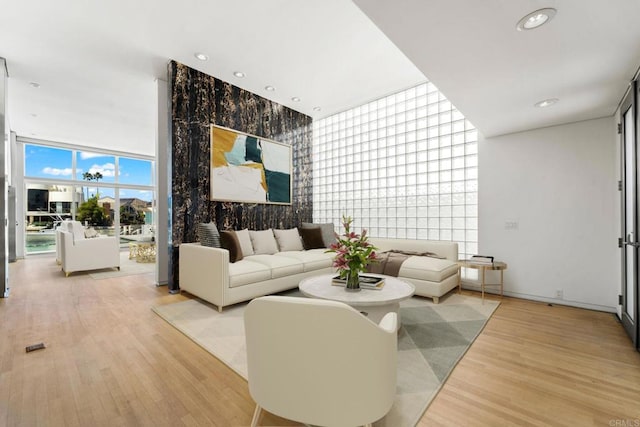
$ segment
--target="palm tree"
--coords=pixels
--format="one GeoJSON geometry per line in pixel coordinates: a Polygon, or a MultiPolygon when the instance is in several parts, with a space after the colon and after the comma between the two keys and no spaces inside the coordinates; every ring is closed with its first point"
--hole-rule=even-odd
{"type": "MultiPolygon", "coordinates": [[[[91,181],[95,180],[97,182],[104,177],[103,176],[100,172],[90,173],[92,172],[84,172],[82,176],[84,180],[91,181]]],[[[88,188],[87,186],[87,200],[89,199],[88,188]]],[[[96,191],[96,196],[98,196],[98,191],[96,191]]]]}

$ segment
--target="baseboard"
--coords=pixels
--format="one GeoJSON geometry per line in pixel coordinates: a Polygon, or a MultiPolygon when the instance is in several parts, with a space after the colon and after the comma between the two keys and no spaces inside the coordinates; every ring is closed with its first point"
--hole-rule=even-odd
{"type": "MultiPolygon", "coordinates": [[[[617,313],[617,307],[613,306],[606,306],[602,305],[585,303],[581,302],[562,299],[551,298],[528,294],[507,291],[503,291],[505,296],[541,302],[549,303],[557,305],[562,305],[598,311],[613,313],[617,313]]],[[[462,288],[465,289],[481,292],[481,286],[463,282],[462,288]]],[[[499,295],[499,291],[492,287],[493,288],[485,288],[485,293],[499,295]]]]}

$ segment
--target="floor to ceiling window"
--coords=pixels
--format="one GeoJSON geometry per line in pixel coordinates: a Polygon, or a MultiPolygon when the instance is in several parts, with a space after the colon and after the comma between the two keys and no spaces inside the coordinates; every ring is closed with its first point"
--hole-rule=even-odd
{"type": "Polygon", "coordinates": [[[353,216],[356,229],[366,228],[372,237],[442,240],[456,241],[459,245],[459,257],[464,258],[477,253],[478,232],[477,205],[477,133],[475,128],[444,96],[431,82],[427,83],[384,97],[347,111],[314,121],[313,134],[313,222],[333,222],[338,225],[343,214],[353,216]]]}
{"type": "Polygon", "coordinates": [[[154,233],[154,214],[153,159],[97,150],[87,151],[83,149],[44,145],[30,141],[24,145],[25,254],[55,251],[55,228],[63,219],[76,219],[106,235],[119,235],[122,246],[133,240],[152,240],[154,233]]]}

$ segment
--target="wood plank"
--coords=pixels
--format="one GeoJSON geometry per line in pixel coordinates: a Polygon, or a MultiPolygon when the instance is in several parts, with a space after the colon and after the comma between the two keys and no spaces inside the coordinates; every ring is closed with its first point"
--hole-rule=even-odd
{"type": "MultiPolygon", "coordinates": [[[[245,380],[149,310],[152,306],[191,299],[188,294],[169,295],[166,288],[153,286],[151,274],[94,280],[82,272],[65,278],[52,256],[34,256],[10,265],[11,297],[0,300],[0,321],[6,333],[0,341],[0,425],[15,426],[38,425],[180,426],[245,426],[250,424],[254,406],[245,380]],[[27,354],[23,347],[41,341],[46,343],[47,349],[27,354]]],[[[505,297],[487,326],[457,366],[420,421],[419,426],[471,425],[476,426],[518,425],[523,426],[608,425],[612,421],[640,419],[640,354],[633,349],[620,324],[611,314],[505,297]]],[[[265,426],[297,424],[265,412],[260,423],[265,426]]],[[[500,299],[493,295],[487,295],[487,299],[500,299]]]]}

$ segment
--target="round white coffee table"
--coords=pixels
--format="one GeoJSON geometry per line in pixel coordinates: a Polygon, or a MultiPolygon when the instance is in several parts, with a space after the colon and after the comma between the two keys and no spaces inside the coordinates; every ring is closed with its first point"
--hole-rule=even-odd
{"type": "Polygon", "coordinates": [[[366,273],[373,276],[384,277],[385,283],[383,288],[379,290],[363,289],[358,292],[347,292],[344,287],[332,285],[331,280],[336,274],[330,274],[310,277],[302,280],[299,285],[300,292],[307,297],[338,301],[348,304],[362,313],[375,323],[379,323],[382,318],[389,312],[394,312],[398,314],[398,328],[400,325],[399,302],[412,296],[415,291],[415,285],[393,277],[366,273]]]}

